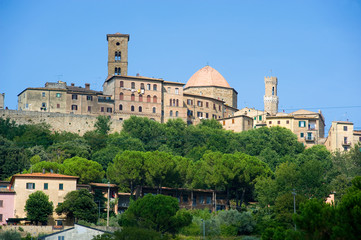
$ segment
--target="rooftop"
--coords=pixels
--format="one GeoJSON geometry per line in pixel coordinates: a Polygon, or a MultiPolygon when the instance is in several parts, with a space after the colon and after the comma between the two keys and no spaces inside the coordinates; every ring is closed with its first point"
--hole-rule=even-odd
{"type": "Polygon", "coordinates": [[[185,88],[191,87],[208,86],[216,86],[220,87],[231,88],[227,81],[226,80],[218,71],[213,68],[209,66],[205,66],[199,70],[190,78],[185,86],[185,88]]]}

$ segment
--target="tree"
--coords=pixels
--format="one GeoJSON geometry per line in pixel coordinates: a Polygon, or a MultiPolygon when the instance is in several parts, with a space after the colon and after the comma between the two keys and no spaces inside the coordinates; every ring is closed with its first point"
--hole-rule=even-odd
{"type": "Polygon", "coordinates": [[[43,145],[45,149],[50,145],[52,144],[50,125],[43,123],[39,124],[31,124],[25,125],[25,129],[22,135],[21,136],[17,136],[14,138],[14,142],[16,142],[19,146],[28,147],[32,147],[38,145],[43,145]]]}
{"type": "Polygon", "coordinates": [[[52,162],[42,161],[31,166],[31,168],[26,172],[42,172],[44,169],[46,172],[50,172],[61,173],[61,175],[64,171],[64,166],[61,164],[56,162],[52,162]]]}
{"type": "Polygon", "coordinates": [[[153,195],[147,195],[143,197],[132,203],[129,207],[121,217],[120,224],[121,226],[130,227],[141,227],[155,230],[162,233],[168,232],[170,233],[174,233],[178,232],[181,227],[186,226],[190,224],[192,220],[192,216],[188,212],[184,211],[179,211],[179,207],[177,199],[172,197],[159,194],[155,196],[153,195]]]}
{"type": "Polygon", "coordinates": [[[102,165],[103,169],[106,170],[108,166],[113,160],[119,152],[119,148],[112,146],[108,146],[106,147],[101,149],[93,153],[91,159],[96,162],[97,162],[102,165]]]}
{"type": "Polygon", "coordinates": [[[103,170],[102,166],[98,163],[94,161],[79,157],[72,157],[74,158],[66,159],[63,164],[64,170],[64,174],[68,175],[79,176],[79,183],[83,183],[98,182],[103,178],[105,173],[103,170]]]}
{"type": "Polygon", "coordinates": [[[95,223],[98,217],[98,211],[96,203],[93,200],[93,196],[85,189],[81,189],[81,190],[69,192],[65,197],[63,203],[59,205],[56,209],[57,214],[65,213],[69,219],[75,219],[75,223],[79,220],[83,220],[88,222],[95,223]]]}
{"type": "Polygon", "coordinates": [[[125,151],[121,154],[118,154],[115,158],[113,162],[109,164],[107,171],[107,176],[109,180],[118,184],[120,188],[124,191],[130,191],[132,197],[134,190],[137,185],[143,185],[145,177],[144,174],[144,169],[143,164],[144,166],[145,157],[143,152],[135,151],[125,151]]]}
{"type": "Polygon", "coordinates": [[[49,153],[52,157],[53,161],[56,161],[60,163],[64,161],[64,159],[71,158],[76,156],[84,158],[89,158],[90,156],[91,150],[90,146],[87,142],[87,141],[81,138],[75,138],[75,139],[63,142],[56,143],[48,147],[48,151],[49,153]]]}
{"type": "Polygon", "coordinates": [[[101,115],[97,116],[96,124],[95,122],[94,126],[96,130],[96,132],[103,135],[107,135],[108,134],[110,130],[111,122],[110,116],[106,116],[101,115]]]}
{"type": "Polygon", "coordinates": [[[27,216],[28,220],[36,224],[36,226],[39,222],[44,224],[48,221],[48,216],[52,214],[53,212],[53,203],[49,201],[49,197],[44,193],[41,191],[37,191],[31,194],[30,193],[28,200],[26,201],[25,210],[27,212],[27,216]]]}
{"type": "Polygon", "coordinates": [[[21,234],[18,232],[14,230],[6,230],[8,231],[4,231],[0,232],[0,239],[3,240],[21,240],[22,238],[21,239],[21,234]]]}

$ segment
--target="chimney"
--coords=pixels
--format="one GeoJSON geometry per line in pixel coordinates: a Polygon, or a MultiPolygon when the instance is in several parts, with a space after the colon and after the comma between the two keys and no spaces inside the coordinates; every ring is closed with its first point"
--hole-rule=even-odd
{"type": "Polygon", "coordinates": [[[90,84],[89,83],[85,83],[85,88],[86,90],[90,90],[90,84]]]}
{"type": "Polygon", "coordinates": [[[74,86],[74,83],[71,83],[71,86],[74,86]]]}

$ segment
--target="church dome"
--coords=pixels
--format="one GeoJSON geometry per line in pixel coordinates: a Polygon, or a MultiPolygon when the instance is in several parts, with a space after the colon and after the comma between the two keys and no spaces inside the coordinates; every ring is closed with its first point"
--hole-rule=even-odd
{"type": "Polygon", "coordinates": [[[227,81],[225,79],[218,71],[213,68],[209,66],[205,66],[199,70],[190,78],[185,86],[185,88],[191,87],[208,86],[216,86],[220,87],[231,88],[227,81]]]}

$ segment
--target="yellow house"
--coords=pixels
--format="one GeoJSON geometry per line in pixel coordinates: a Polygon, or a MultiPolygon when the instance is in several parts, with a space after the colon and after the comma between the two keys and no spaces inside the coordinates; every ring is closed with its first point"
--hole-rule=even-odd
{"type": "Polygon", "coordinates": [[[333,121],[329,130],[327,138],[325,144],[326,148],[330,151],[339,151],[343,150],[346,151],[350,150],[353,146],[359,142],[361,142],[361,132],[356,130],[354,130],[354,125],[352,122],[342,121],[333,121]]]}
{"type": "MultiPolygon", "coordinates": [[[[12,176],[10,183],[11,187],[15,192],[15,205],[14,203],[15,214],[14,214],[16,218],[26,218],[26,213],[24,210],[25,205],[29,195],[37,191],[41,191],[49,196],[49,201],[53,202],[54,210],[58,204],[63,202],[66,195],[68,193],[76,190],[77,182],[79,177],[75,176],[71,176],[52,173],[32,173],[28,174],[17,174],[12,176]]],[[[63,220],[65,216],[58,216],[55,211],[54,211],[53,215],[49,220],[49,224],[54,224],[56,220],[62,219],[63,220]]]]}

